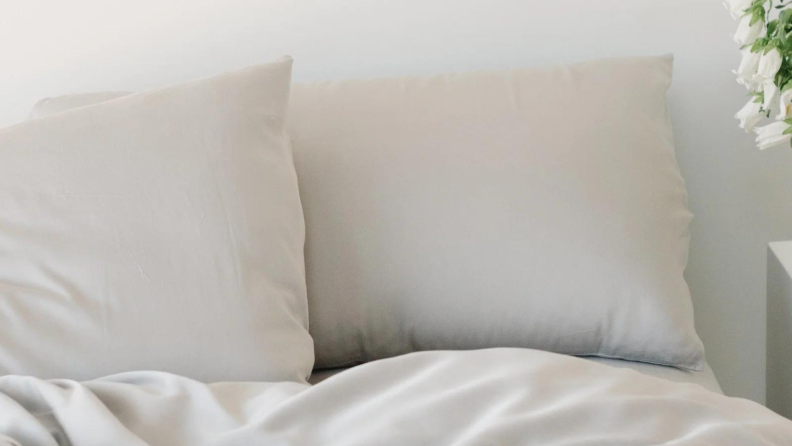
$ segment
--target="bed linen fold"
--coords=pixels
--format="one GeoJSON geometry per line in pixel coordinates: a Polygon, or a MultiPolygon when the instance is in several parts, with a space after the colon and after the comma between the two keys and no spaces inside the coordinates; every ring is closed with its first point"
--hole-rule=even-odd
{"type": "Polygon", "coordinates": [[[184,377],[158,372],[129,372],[82,383],[66,380],[44,380],[20,376],[0,376],[0,446],[194,445],[476,445],[531,445],[564,446],[669,444],[674,445],[792,445],[792,423],[758,404],[717,394],[695,384],[676,383],[572,357],[526,349],[492,349],[467,352],[421,352],[359,366],[312,386],[298,383],[227,383],[205,384],[184,377]]]}

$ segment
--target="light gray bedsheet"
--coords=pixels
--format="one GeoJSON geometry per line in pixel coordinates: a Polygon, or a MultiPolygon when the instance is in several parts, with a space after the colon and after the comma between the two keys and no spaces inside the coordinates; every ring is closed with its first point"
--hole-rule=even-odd
{"type": "MultiPolygon", "coordinates": [[[[682,383],[693,383],[701,385],[707,389],[720,394],[723,394],[722,390],[711,367],[706,363],[704,370],[700,372],[689,371],[665,366],[614,359],[610,359],[590,357],[584,359],[614,367],[631,369],[646,375],[682,383]]],[[[315,370],[309,380],[310,383],[315,384],[325,380],[330,377],[351,369],[351,367],[345,368],[319,370],[315,370]]]]}

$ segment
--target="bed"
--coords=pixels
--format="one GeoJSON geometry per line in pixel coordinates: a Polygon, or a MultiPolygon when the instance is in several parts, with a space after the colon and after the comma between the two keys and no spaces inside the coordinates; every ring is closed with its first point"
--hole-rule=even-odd
{"type": "Polygon", "coordinates": [[[559,67],[291,85],[291,57],[142,93],[106,92],[50,98],[37,103],[28,121],[0,131],[0,446],[196,445],[647,445],[792,445],[792,422],[755,403],[723,395],[695,330],[692,301],[685,277],[692,214],[676,159],[665,95],[671,81],[672,56],[604,60],[559,67]]]}

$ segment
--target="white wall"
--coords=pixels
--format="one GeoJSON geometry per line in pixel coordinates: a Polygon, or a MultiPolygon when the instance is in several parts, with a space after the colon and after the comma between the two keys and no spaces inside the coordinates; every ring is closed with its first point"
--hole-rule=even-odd
{"type": "MultiPolygon", "coordinates": [[[[695,219],[688,275],[695,301],[698,327],[719,380],[729,394],[764,401],[766,241],[792,237],[792,151],[787,147],[761,153],[752,148],[752,138],[739,131],[731,117],[746,99],[744,90],[734,82],[730,69],[735,67],[740,57],[730,38],[734,24],[718,0],[339,0],[256,0],[139,0],[123,2],[100,0],[0,0],[0,126],[23,119],[33,102],[47,95],[114,89],[138,90],[211,74],[289,54],[295,57],[296,80],[411,74],[550,64],[608,56],[673,53],[678,57],[671,97],[680,162],[689,187],[695,219]]],[[[570,124],[598,110],[570,110],[570,124]]]]}

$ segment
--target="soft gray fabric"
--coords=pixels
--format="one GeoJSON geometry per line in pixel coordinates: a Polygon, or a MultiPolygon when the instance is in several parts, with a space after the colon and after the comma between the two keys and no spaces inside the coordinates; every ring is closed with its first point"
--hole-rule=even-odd
{"type": "MultiPolygon", "coordinates": [[[[606,365],[611,367],[629,369],[633,370],[645,375],[680,383],[691,383],[700,385],[708,390],[721,394],[724,394],[711,367],[705,362],[703,370],[699,372],[680,369],[672,367],[636,362],[613,359],[590,357],[585,357],[583,359],[606,365]]],[[[308,382],[312,384],[317,384],[337,374],[346,372],[357,366],[331,369],[322,369],[314,370],[309,378],[308,382]]]]}
{"type": "Polygon", "coordinates": [[[683,274],[687,261],[690,215],[684,183],[675,160],[673,137],[666,106],[666,93],[671,81],[671,57],[608,60],[557,68],[295,85],[288,123],[306,218],[306,261],[310,315],[318,368],[345,366],[419,350],[527,347],[564,353],[619,358],[699,370],[703,365],[703,346],[694,329],[692,302],[683,274]]]}
{"type": "Polygon", "coordinates": [[[309,334],[303,258],[304,222],[290,147],[284,126],[289,95],[292,60],[286,59],[172,87],[145,92],[0,129],[0,375],[21,374],[49,378],[90,379],[124,371],[151,370],[171,372],[206,381],[271,380],[305,381],[313,365],[313,345],[309,334]]]}
{"type": "Polygon", "coordinates": [[[233,445],[302,446],[442,446],[536,445],[541,446],[636,446],[655,445],[780,446],[792,444],[792,423],[756,403],[713,393],[696,384],[680,384],[571,357],[530,350],[500,349],[469,352],[424,352],[365,364],[313,386],[296,383],[222,383],[207,385],[173,375],[151,372],[127,373],[85,383],[62,380],[46,381],[16,376],[0,378],[0,445],[53,446],[59,442],[81,446],[229,446],[233,445]]]}

